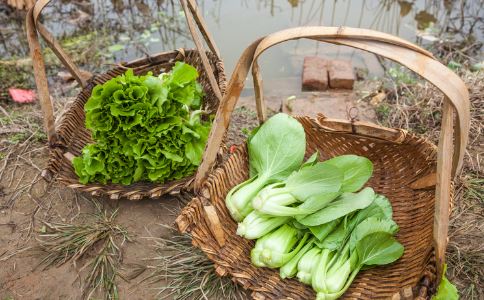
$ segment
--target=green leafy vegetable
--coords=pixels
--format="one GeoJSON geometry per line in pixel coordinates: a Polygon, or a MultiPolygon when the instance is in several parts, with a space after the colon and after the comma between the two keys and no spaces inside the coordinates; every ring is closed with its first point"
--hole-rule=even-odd
{"type": "Polygon", "coordinates": [[[310,284],[317,293],[317,299],[331,300],[339,298],[348,288],[360,270],[374,266],[392,263],[403,255],[403,246],[393,237],[400,227],[392,220],[393,214],[391,203],[385,196],[376,194],[371,187],[363,188],[373,173],[373,164],[366,158],[354,155],[339,156],[323,162],[318,162],[318,152],[314,153],[306,162],[302,162],[305,142],[303,130],[295,120],[280,113],[251,133],[248,139],[250,179],[233,188],[227,195],[226,205],[234,219],[239,222],[237,234],[250,239],[257,239],[251,254],[252,264],[258,267],[280,268],[279,273],[281,278],[290,278],[295,276],[303,283],[310,284]]]}
{"type": "Polygon", "coordinates": [[[326,164],[332,165],[339,168],[344,171],[344,178],[343,183],[341,189],[342,192],[355,192],[361,189],[371,176],[373,171],[373,166],[372,162],[368,159],[364,157],[355,155],[341,155],[343,156],[338,156],[324,162],[326,164]]]}
{"type": "Polygon", "coordinates": [[[244,237],[248,239],[256,239],[261,237],[284,224],[287,223],[290,218],[288,217],[276,217],[268,215],[263,214],[256,211],[252,211],[242,222],[238,224],[237,234],[244,237]]]}
{"type": "Polygon", "coordinates": [[[349,243],[351,252],[356,246],[357,242],[367,235],[372,233],[379,232],[385,232],[389,233],[393,235],[396,234],[399,228],[397,224],[393,220],[389,219],[379,219],[374,217],[370,217],[359,223],[351,233],[349,243]]]}
{"type": "Polygon", "coordinates": [[[315,165],[318,161],[319,152],[317,151],[311,155],[301,166],[301,169],[305,167],[311,166],[315,165]]]}
{"type": "Polygon", "coordinates": [[[430,298],[433,300],[457,300],[459,299],[459,295],[456,287],[450,282],[446,276],[447,265],[444,265],[444,268],[441,281],[438,287],[437,288],[437,293],[430,298]]]}
{"type": "Polygon", "coordinates": [[[291,260],[299,251],[304,246],[309,234],[305,234],[300,240],[300,231],[284,223],[281,227],[274,231],[257,240],[254,248],[251,252],[251,259],[253,264],[260,267],[264,267],[277,268],[282,266],[291,260]]]}
{"type": "Polygon", "coordinates": [[[403,253],[403,246],[394,239],[390,233],[386,232],[372,232],[358,241],[356,245],[356,251],[358,254],[359,261],[358,262],[360,266],[368,265],[382,265],[391,263],[398,259],[403,253]]]}
{"type": "Polygon", "coordinates": [[[85,146],[81,155],[73,160],[73,165],[81,183],[96,182],[129,184],[140,181],[164,182],[183,178],[193,174],[200,162],[212,123],[201,118],[201,110],[202,88],[196,80],[198,76],[197,70],[188,64],[177,62],[170,73],[162,74],[159,78],[151,75],[135,76],[131,70],[104,83],[93,88],[91,96],[85,105],[86,117],[86,126],[91,132],[94,143],[85,146]]]}
{"type": "Polygon", "coordinates": [[[320,241],[322,241],[339,225],[343,218],[339,218],[324,224],[313,226],[308,227],[312,234],[320,241]]]}
{"type": "Polygon", "coordinates": [[[323,163],[317,163],[317,164],[306,166],[297,171],[292,174],[282,183],[270,185],[263,189],[253,201],[252,204],[254,208],[264,213],[279,216],[286,216],[305,215],[314,212],[326,205],[340,194],[340,189],[343,178],[343,173],[339,168],[323,163]],[[305,202],[296,207],[290,206],[298,202],[305,202]]]}
{"type": "Polygon", "coordinates": [[[297,267],[297,278],[302,282],[306,284],[311,284],[313,271],[317,267],[317,263],[321,254],[321,249],[317,247],[314,247],[305,253],[299,261],[297,267]]]}
{"type": "Polygon", "coordinates": [[[347,225],[347,216],[344,217],[340,218],[330,222],[322,225],[322,226],[326,225],[330,225],[334,222],[339,220],[338,226],[333,230],[331,232],[326,238],[316,244],[320,247],[331,250],[337,250],[342,248],[347,237],[351,232],[347,225]]]}
{"type": "Polygon", "coordinates": [[[283,265],[280,269],[280,277],[283,278],[290,278],[295,276],[297,272],[298,268],[298,265],[300,261],[305,254],[306,252],[310,251],[313,247],[313,239],[310,239],[299,251],[290,261],[283,265]]]}
{"type": "Polygon", "coordinates": [[[327,223],[332,221],[338,218],[346,215],[356,210],[365,208],[371,204],[375,198],[375,194],[372,188],[368,187],[357,193],[344,193],[337,199],[319,211],[298,220],[301,224],[308,226],[315,226],[327,223]]]}
{"type": "Polygon", "coordinates": [[[240,221],[252,211],[251,201],[263,187],[273,182],[284,180],[288,176],[295,170],[299,168],[304,158],[305,146],[305,135],[304,130],[301,124],[290,116],[281,113],[274,116],[264,123],[250,139],[248,143],[249,155],[249,161],[253,176],[248,180],[233,188],[228,194],[226,198],[226,205],[235,221],[240,221]]]}
{"type": "Polygon", "coordinates": [[[364,267],[370,267],[376,265],[382,265],[391,263],[400,258],[403,253],[403,246],[394,239],[391,233],[385,232],[371,232],[357,241],[355,251],[350,253],[348,243],[341,252],[335,254],[331,250],[323,249],[318,265],[314,272],[312,279],[312,284],[313,288],[317,293],[317,299],[322,300],[329,300],[338,299],[347,290],[358,273],[364,267]]]}

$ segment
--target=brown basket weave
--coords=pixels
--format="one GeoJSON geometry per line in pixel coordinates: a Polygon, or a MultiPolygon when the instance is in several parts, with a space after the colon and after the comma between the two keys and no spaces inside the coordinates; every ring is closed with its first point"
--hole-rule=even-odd
{"type": "Polygon", "coordinates": [[[216,113],[221,97],[225,90],[226,82],[223,64],[212,38],[205,29],[205,25],[193,0],[185,0],[181,1],[191,33],[198,50],[188,50],[180,49],[159,54],[119,65],[106,73],[92,76],[79,70],[62,49],[54,38],[38,20],[40,13],[51,0],[39,0],[27,15],[27,27],[30,47],[34,65],[35,76],[41,102],[50,148],[50,156],[48,166],[42,173],[43,177],[49,180],[55,179],[71,188],[90,193],[97,196],[106,195],[113,199],[126,198],[133,200],[138,200],[145,197],[155,198],[167,193],[175,193],[183,189],[191,189],[194,176],[190,176],[182,179],[161,184],[148,182],[141,182],[130,185],[110,184],[105,185],[93,183],[84,185],[80,183],[71,162],[72,158],[81,154],[82,148],[87,144],[92,142],[90,131],[85,128],[84,105],[90,97],[92,89],[98,84],[102,84],[112,78],[124,73],[128,68],[132,68],[136,74],[145,74],[150,71],[157,75],[170,70],[176,61],[183,61],[193,66],[198,70],[200,75],[199,80],[205,93],[203,105],[203,109],[211,113],[216,113]],[[62,117],[56,129],[55,127],[52,106],[47,85],[45,70],[38,39],[37,32],[41,34],[46,42],[60,59],[83,88],[73,103],[62,117]],[[211,51],[206,53],[196,29],[197,24],[211,51]]]}
{"type": "Polygon", "coordinates": [[[446,99],[443,110],[442,133],[438,149],[429,141],[399,129],[390,129],[368,123],[329,119],[320,114],[316,119],[308,117],[296,117],[305,129],[307,144],[306,157],[318,150],[323,159],[345,154],[354,154],[367,157],[374,163],[374,173],[368,183],[375,191],[389,197],[394,211],[394,219],[401,229],[396,237],[405,247],[404,255],[395,263],[361,272],[342,298],[349,299],[427,299],[434,291],[441,274],[445,251],[451,198],[451,179],[460,167],[467,139],[469,124],[469,111],[468,96],[465,86],[457,76],[438,62],[427,52],[403,40],[381,33],[367,30],[347,28],[303,27],[277,32],[255,42],[242,55],[231,79],[217,119],[212,131],[208,148],[196,179],[197,195],[177,218],[177,224],[181,232],[190,232],[193,237],[193,244],[201,248],[215,264],[216,272],[222,276],[231,276],[233,280],[251,291],[253,299],[315,299],[315,294],[311,287],[292,279],[282,280],[277,270],[252,267],[250,260],[250,251],[255,243],[236,235],[237,224],[231,218],[225,206],[225,197],[230,189],[248,178],[248,158],[246,146],[239,147],[228,161],[205,178],[216,150],[227,127],[230,114],[238,98],[250,66],[252,67],[259,119],[263,122],[265,115],[262,98],[262,89],[257,59],[262,52],[273,45],[292,39],[307,38],[360,48],[388,58],[407,66],[434,84],[446,94],[446,99]],[[455,110],[458,124],[453,132],[453,114],[455,110]]]}

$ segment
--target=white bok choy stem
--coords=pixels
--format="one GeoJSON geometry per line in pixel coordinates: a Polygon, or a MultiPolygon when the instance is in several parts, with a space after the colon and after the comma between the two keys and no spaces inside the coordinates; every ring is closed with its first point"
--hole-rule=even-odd
{"type": "Polygon", "coordinates": [[[319,247],[313,246],[313,248],[306,252],[299,261],[297,267],[297,275],[296,275],[300,282],[302,282],[306,284],[311,285],[312,275],[314,271],[318,265],[319,258],[321,255],[321,250],[319,247]]]}
{"type": "Polygon", "coordinates": [[[297,274],[298,268],[298,264],[304,255],[314,247],[314,238],[311,238],[290,261],[283,265],[280,269],[280,274],[281,278],[289,278],[293,277],[297,274]]]}
{"type": "Polygon", "coordinates": [[[264,236],[257,241],[254,248],[251,252],[251,258],[252,262],[255,266],[262,267],[278,268],[290,261],[300,250],[304,246],[309,235],[308,233],[304,234],[301,239],[301,231],[286,224],[285,224],[276,230],[264,236]]]}
{"type": "Polygon", "coordinates": [[[263,214],[256,211],[252,211],[252,212],[248,214],[242,222],[238,224],[237,235],[244,237],[247,239],[257,239],[269,233],[275,229],[288,222],[292,218],[288,217],[275,217],[268,215],[263,214]]]}

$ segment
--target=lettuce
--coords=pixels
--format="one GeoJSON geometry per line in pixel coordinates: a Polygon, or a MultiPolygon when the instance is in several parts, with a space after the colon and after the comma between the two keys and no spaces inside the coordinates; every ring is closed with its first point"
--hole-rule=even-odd
{"type": "Polygon", "coordinates": [[[93,88],[91,96],[85,104],[86,126],[91,132],[94,143],[85,145],[80,156],[73,159],[73,165],[81,183],[85,184],[90,182],[130,184],[141,181],[164,182],[183,178],[192,174],[200,163],[212,122],[202,119],[201,102],[203,94],[202,88],[197,81],[198,73],[194,67],[178,61],[170,73],[155,77],[150,74],[136,77],[131,69],[125,73],[93,88]]]}

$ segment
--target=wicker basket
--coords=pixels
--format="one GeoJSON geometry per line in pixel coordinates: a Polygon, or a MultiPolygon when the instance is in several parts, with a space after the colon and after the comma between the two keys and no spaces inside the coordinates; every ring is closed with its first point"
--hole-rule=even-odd
{"type": "Polygon", "coordinates": [[[192,233],[193,244],[201,248],[215,264],[216,272],[222,276],[231,276],[233,280],[251,291],[253,299],[315,299],[315,294],[311,288],[293,279],[281,280],[278,271],[265,268],[255,268],[250,261],[250,251],[255,242],[236,236],[236,224],[231,218],[225,206],[225,197],[230,189],[248,178],[248,159],[246,146],[239,147],[227,162],[213,172],[208,172],[228,123],[229,117],[244,85],[244,81],[251,66],[254,80],[259,120],[264,121],[265,113],[262,98],[262,89],[257,59],[261,53],[271,46],[289,40],[305,38],[359,48],[393,60],[408,67],[439,88],[446,96],[443,109],[442,132],[438,148],[425,139],[399,129],[391,129],[364,122],[329,119],[321,115],[316,118],[296,117],[305,129],[307,140],[307,156],[317,149],[324,160],[342,154],[355,154],[367,157],[374,163],[374,173],[368,185],[389,198],[394,209],[394,219],[401,228],[396,238],[405,246],[404,255],[394,264],[361,272],[343,297],[347,299],[426,299],[435,291],[444,263],[452,189],[451,181],[460,168],[469,131],[469,110],[468,93],[463,83],[456,75],[434,59],[430,53],[396,37],[374,31],[350,28],[304,27],[281,31],[258,40],[245,50],[231,78],[212,132],[208,148],[196,179],[197,196],[183,210],[176,220],[180,231],[192,233]],[[454,112],[456,117],[456,125],[454,130],[454,112]]]}
{"type": "Polygon", "coordinates": [[[223,64],[212,38],[206,30],[204,22],[193,0],[181,0],[189,28],[198,50],[188,50],[180,49],[155,55],[119,65],[106,73],[92,76],[78,69],[54,38],[38,20],[42,10],[51,0],[39,0],[27,15],[27,27],[29,43],[33,60],[35,78],[44,117],[44,124],[47,132],[50,149],[50,156],[48,166],[42,173],[43,177],[49,180],[55,179],[69,187],[98,196],[106,195],[113,199],[126,198],[133,200],[138,200],[145,197],[155,198],[167,193],[176,193],[183,189],[191,189],[194,176],[175,181],[167,182],[163,184],[143,182],[130,185],[110,184],[105,185],[93,183],[84,185],[79,183],[79,179],[73,169],[71,161],[74,156],[80,155],[82,148],[88,143],[92,142],[90,131],[85,128],[84,105],[89,98],[93,87],[125,72],[128,68],[132,68],[135,74],[145,74],[151,70],[155,75],[170,70],[176,61],[184,61],[194,66],[200,73],[199,81],[203,87],[205,94],[203,108],[212,114],[216,112],[225,89],[226,83],[223,64]],[[62,117],[58,125],[54,125],[53,109],[49,94],[44,64],[38,39],[38,32],[83,88],[73,103],[62,117]],[[202,42],[196,29],[197,24],[211,51],[205,52],[202,42]]]}

